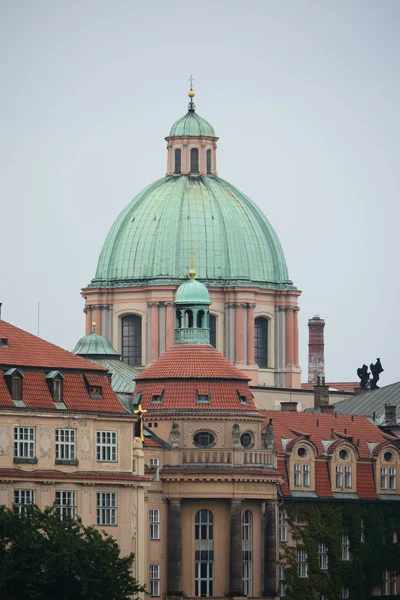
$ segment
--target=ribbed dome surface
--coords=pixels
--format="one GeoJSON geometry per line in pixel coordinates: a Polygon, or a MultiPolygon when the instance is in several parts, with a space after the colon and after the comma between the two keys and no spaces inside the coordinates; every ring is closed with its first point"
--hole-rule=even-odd
{"type": "Polygon", "coordinates": [[[261,287],[284,288],[293,287],[288,278],[287,268],[283,252],[276,234],[265,216],[250,199],[224,180],[214,176],[204,176],[196,178],[167,176],[150,185],[137,195],[118,217],[108,234],[99,259],[96,276],[89,287],[120,287],[143,284],[144,281],[180,283],[186,279],[194,251],[194,262],[197,278],[210,285],[248,285],[252,283],[261,287]]]}
{"type": "Polygon", "coordinates": [[[198,136],[215,137],[215,132],[213,126],[194,111],[189,111],[186,115],[175,122],[170,131],[169,136],[198,136]]]}
{"type": "Polygon", "coordinates": [[[105,357],[120,357],[120,355],[106,338],[105,338],[94,331],[80,339],[73,350],[73,353],[83,357],[87,356],[94,357],[98,356],[105,357]]]}
{"type": "Polygon", "coordinates": [[[209,293],[206,287],[200,282],[193,278],[192,278],[180,285],[177,291],[175,299],[175,304],[179,305],[180,304],[211,304],[209,293]]]}

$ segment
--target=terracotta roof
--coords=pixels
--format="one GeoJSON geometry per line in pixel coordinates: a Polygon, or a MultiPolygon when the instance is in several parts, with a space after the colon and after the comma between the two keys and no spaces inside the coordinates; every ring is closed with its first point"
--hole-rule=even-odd
{"type": "Polygon", "coordinates": [[[22,367],[43,367],[55,369],[70,369],[86,371],[105,371],[104,368],[92,362],[82,358],[55,345],[14,326],[0,319],[0,338],[4,338],[8,340],[7,346],[0,345],[0,365],[6,365],[22,367]]]}
{"type": "Polygon", "coordinates": [[[333,497],[333,494],[331,490],[331,486],[329,476],[329,466],[327,461],[316,461],[315,466],[316,492],[319,497],[333,497]]]}
{"type": "Polygon", "coordinates": [[[373,471],[373,464],[369,463],[363,463],[359,462],[357,465],[357,492],[360,498],[377,498],[377,494],[376,492],[373,471]]]}
{"type": "Polygon", "coordinates": [[[161,379],[227,379],[249,381],[249,378],[231,363],[211,345],[179,344],[175,344],[169,349],[159,358],[142,372],[136,379],[137,382],[148,380],[161,379]]]}
{"type": "Polygon", "coordinates": [[[278,457],[277,464],[278,472],[285,478],[281,484],[281,487],[282,491],[285,496],[290,496],[291,494],[288,482],[286,466],[286,461],[283,459],[279,459],[278,457]]]}
{"type": "Polygon", "coordinates": [[[120,481],[143,482],[147,482],[150,480],[143,476],[138,476],[131,473],[123,472],[108,472],[96,471],[83,472],[81,471],[68,473],[59,471],[45,470],[24,471],[19,469],[0,469],[0,480],[9,478],[30,479],[42,479],[51,480],[55,479],[68,480],[100,480],[114,482],[116,483],[120,481]]]}
{"type": "MultiPolygon", "coordinates": [[[[326,382],[325,385],[329,388],[333,388],[339,391],[348,392],[354,393],[354,389],[359,387],[360,383],[359,381],[357,382],[326,382]]],[[[310,390],[314,389],[314,383],[302,383],[300,388],[310,390]]]]}
{"type": "Polygon", "coordinates": [[[197,412],[195,413],[217,411],[233,411],[237,413],[253,413],[255,417],[260,416],[246,381],[222,381],[208,380],[207,389],[211,398],[209,403],[196,403],[196,392],[200,385],[204,385],[204,381],[172,380],[166,379],[161,386],[157,387],[157,392],[164,392],[162,403],[152,403],[152,399],[155,394],[155,382],[150,380],[145,381],[138,379],[136,385],[135,394],[142,393],[141,404],[148,412],[145,416],[146,421],[152,419],[150,412],[175,411],[197,412]],[[246,396],[247,404],[241,403],[239,396],[246,396]]]}

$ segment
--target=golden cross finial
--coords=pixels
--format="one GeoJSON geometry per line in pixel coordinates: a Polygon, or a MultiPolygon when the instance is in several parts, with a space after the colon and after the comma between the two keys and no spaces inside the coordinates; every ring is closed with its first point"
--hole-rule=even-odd
{"type": "Polygon", "coordinates": [[[191,92],[193,89],[193,85],[194,79],[192,75],[191,75],[189,79],[190,87],[191,92]]]}
{"type": "Polygon", "coordinates": [[[190,253],[189,251],[189,255],[191,256],[191,267],[193,270],[194,266],[194,262],[195,256],[196,255],[194,250],[192,246],[190,253]]]}
{"type": "MultiPolygon", "coordinates": [[[[147,413],[148,411],[147,410],[142,408],[141,404],[139,404],[137,410],[133,410],[135,414],[138,414],[139,430],[139,436],[135,436],[140,438],[142,442],[144,441],[143,426],[143,414],[147,413]]],[[[135,429],[135,434],[136,432],[136,427],[135,429]]]]}

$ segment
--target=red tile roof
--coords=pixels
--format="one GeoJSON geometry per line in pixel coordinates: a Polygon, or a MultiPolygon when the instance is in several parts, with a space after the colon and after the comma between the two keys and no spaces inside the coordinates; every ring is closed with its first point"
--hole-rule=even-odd
{"type": "MultiPolygon", "coordinates": [[[[325,386],[339,391],[348,392],[354,393],[354,389],[359,387],[360,382],[326,382],[325,386]]],[[[313,383],[301,383],[301,389],[306,389],[311,390],[315,388],[313,383]]]]}
{"type": "Polygon", "coordinates": [[[329,466],[327,461],[316,461],[315,466],[316,494],[320,497],[333,497],[333,494],[331,490],[331,486],[329,476],[329,466]]]}
{"type": "Polygon", "coordinates": [[[105,371],[104,368],[63,349],[53,344],[33,335],[0,319],[0,338],[4,338],[8,340],[8,346],[0,346],[0,365],[6,365],[22,367],[42,367],[54,369],[70,369],[86,371],[105,371]]]}
{"type": "Polygon", "coordinates": [[[360,461],[357,465],[357,492],[360,498],[377,498],[377,494],[376,492],[373,471],[373,464],[369,463],[360,463],[360,461]]]}
{"type": "Polygon", "coordinates": [[[26,471],[18,469],[0,469],[0,480],[12,478],[23,479],[42,479],[51,480],[55,479],[60,480],[95,480],[108,481],[112,483],[117,483],[120,481],[143,482],[147,482],[150,480],[143,476],[138,476],[131,473],[123,472],[109,472],[95,471],[85,472],[81,471],[73,472],[66,472],[46,470],[42,470],[26,471]]]}
{"type": "Polygon", "coordinates": [[[142,372],[136,379],[137,382],[141,381],[159,379],[227,379],[249,381],[249,378],[231,363],[211,345],[175,344],[153,363],[142,372]]]}
{"type": "Polygon", "coordinates": [[[286,467],[286,463],[284,459],[279,459],[278,457],[277,465],[278,471],[284,478],[283,482],[281,484],[282,491],[285,496],[290,496],[291,494],[288,482],[287,472],[286,467]]]}

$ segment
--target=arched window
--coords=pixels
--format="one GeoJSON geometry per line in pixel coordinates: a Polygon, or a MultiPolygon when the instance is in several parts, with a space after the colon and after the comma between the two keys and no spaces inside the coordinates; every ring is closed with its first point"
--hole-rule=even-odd
{"type": "Polygon", "coordinates": [[[255,360],[256,364],[261,368],[268,368],[268,320],[263,317],[259,317],[255,319],[254,338],[255,360]]]}
{"type": "Polygon", "coordinates": [[[253,518],[251,510],[245,510],[242,516],[242,551],[243,573],[243,596],[252,596],[252,538],[253,518]]]}
{"type": "Polygon", "coordinates": [[[178,308],[176,311],[176,327],[180,329],[182,326],[182,317],[181,312],[178,308]]]}
{"type": "Polygon", "coordinates": [[[188,328],[193,328],[193,314],[192,310],[187,310],[185,314],[185,327],[188,328]]]}
{"type": "Polygon", "coordinates": [[[210,339],[210,344],[215,347],[216,347],[216,316],[212,315],[209,315],[209,319],[210,339]]]}
{"type": "Polygon", "coordinates": [[[199,153],[197,148],[192,148],[190,152],[190,161],[191,167],[190,169],[191,173],[198,173],[199,171],[199,153]]]}
{"type": "Polygon", "coordinates": [[[122,360],[128,364],[134,366],[142,365],[142,320],[140,316],[134,315],[129,315],[122,318],[122,360]]]}
{"type": "Polygon", "coordinates": [[[195,518],[195,596],[200,597],[211,597],[214,595],[213,582],[214,571],[213,566],[214,557],[213,514],[209,509],[202,509],[196,513],[195,518]]]}
{"type": "Polygon", "coordinates": [[[205,314],[203,310],[199,310],[197,314],[197,328],[203,328],[204,326],[204,316],[205,314]]]}
{"type": "Polygon", "coordinates": [[[210,149],[208,149],[206,153],[206,166],[207,174],[211,174],[212,173],[211,160],[212,155],[210,149]]]}
{"type": "Polygon", "coordinates": [[[181,149],[175,149],[175,167],[174,171],[176,174],[180,174],[181,172],[181,149]]]}

